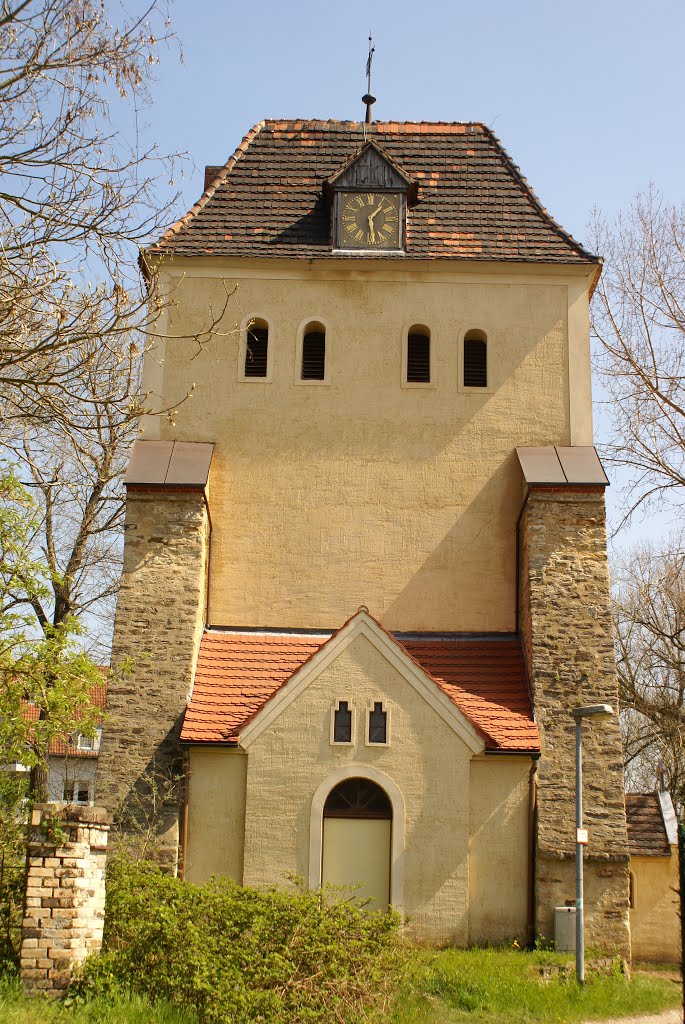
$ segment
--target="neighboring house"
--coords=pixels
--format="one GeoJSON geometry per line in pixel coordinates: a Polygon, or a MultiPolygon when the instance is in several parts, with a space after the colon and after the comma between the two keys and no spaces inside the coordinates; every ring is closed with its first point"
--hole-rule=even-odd
{"type": "MultiPolygon", "coordinates": [[[[47,789],[48,799],[53,802],[93,805],[95,798],[95,782],[102,732],[101,722],[94,736],[87,736],[75,730],[70,736],[53,740],[49,747],[47,789]]],[[[93,687],[90,696],[93,705],[104,712],[107,699],[107,683],[93,687]]],[[[26,716],[30,721],[38,718],[38,710],[34,705],[26,708],[26,716]]]]}
{"type": "Polygon", "coordinates": [[[630,918],[633,955],[637,960],[680,963],[681,951],[681,937],[679,913],[679,883],[677,821],[670,795],[666,790],[643,794],[626,793],[626,807],[630,856],[630,918]]]}
{"type": "MultiPolygon", "coordinates": [[[[607,570],[603,471],[593,446],[588,307],[602,264],[551,218],[491,131],[481,124],[264,121],[250,131],[224,168],[209,168],[202,199],[140,260],[153,294],[169,297],[146,360],[144,390],[174,415],[147,418],[128,470],[124,565],[114,631],[113,664],[131,663],[133,672],[112,683],[98,778],[98,798],[112,808],[145,794],[155,773],[185,780],[154,818],[165,861],[196,882],[217,872],[253,885],[286,884],[293,873],[311,884],[361,882],[361,893],[407,913],[413,933],[428,940],[464,944],[553,932],[554,908],[575,897],[574,705],[617,701],[607,570]]],[[[620,732],[616,720],[585,727],[587,942],[629,956],[628,861],[620,732]]]]}

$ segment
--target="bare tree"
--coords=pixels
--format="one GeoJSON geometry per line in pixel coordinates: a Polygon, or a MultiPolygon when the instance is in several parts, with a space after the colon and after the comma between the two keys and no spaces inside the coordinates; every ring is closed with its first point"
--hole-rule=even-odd
{"type": "Polygon", "coordinates": [[[154,321],[157,306],[152,305],[137,269],[138,246],[168,222],[173,198],[166,182],[176,161],[141,145],[138,114],[149,98],[148,87],[160,45],[170,39],[165,0],[149,0],[131,17],[117,0],[0,0],[0,443],[34,493],[35,530],[29,543],[46,564],[49,584],[39,593],[17,593],[12,599],[33,611],[35,625],[45,634],[71,617],[94,611],[114,593],[122,512],[121,474],[145,399],[138,391],[146,319],[154,321]]]}
{"type": "Polygon", "coordinates": [[[78,388],[78,401],[74,404],[68,421],[58,416],[49,423],[25,425],[20,435],[15,431],[13,451],[23,477],[35,500],[35,530],[31,546],[39,551],[48,570],[50,585],[42,595],[32,594],[30,604],[37,626],[44,632],[65,622],[69,616],[78,616],[88,633],[87,649],[99,662],[107,659],[113,613],[113,599],[118,586],[124,509],[122,477],[142,406],[139,376],[139,350],[133,345],[115,361],[110,347],[104,346],[84,368],[78,388]],[[109,399],[102,403],[98,397],[104,390],[109,399]]]}
{"type": "MultiPolygon", "coordinates": [[[[103,345],[124,354],[144,314],[145,299],[135,267],[138,245],[168,220],[171,198],[161,201],[174,160],[162,159],[153,148],[142,149],[136,113],[146,103],[151,69],[157,63],[159,42],[169,39],[165,0],[151,0],[132,18],[117,0],[0,0],[0,422],[5,432],[16,420],[50,422],[59,416],[68,419],[79,396],[79,385],[103,345]],[[119,122],[115,128],[109,119],[115,114],[119,122]]],[[[104,404],[111,397],[103,379],[99,398],[104,404]]]]}
{"type": "Polygon", "coordinates": [[[608,405],[614,431],[605,450],[612,461],[627,468],[630,480],[626,518],[642,503],[659,498],[680,505],[685,494],[685,207],[668,206],[657,191],[650,189],[646,194],[637,196],[629,210],[610,223],[596,215],[594,225],[594,246],[605,258],[605,266],[591,309],[593,330],[599,341],[598,368],[611,401],[608,405]]]}
{"type": "MultiPolygon", "coordinates": [[[[171,41],[165,0],[133,0],[133,16],[121,0],[0,0],[0,444],[33,494],[36,525],[30,548],[47,564],[49,585],[41,594],[16,594],[16,601],[33,614],[35,628],[46,635],[73,616],[82,617],[96,643],[88,648],[100,660],[106,656],[114,597],[119,577],[123,500],[122,476],[140,416],[152,403],[161,416],[158,397],[140,394],[142,354],[154,340],[156,319],[175,296],[157,288],[153,269],[146,264],[146,279],[138,272],[139,247],[158,235],[172,217],[172,179],[178,157],[164,158],[141,142],[139,112],[149,100],[148,88],[161,45],[171,41]]],[[[223,308],[207,312],[207,321],[190,341],[198,351],[216,332],[234,289],[226,287],[223,308]]]]}
{"type": "Polygon", "coordinates": [[[663,764],[669,787],[680,807],[685,804],[685,544],[682,536],[674,536],[660,547],[645,545],[625,555],[617,567],[614,608],[617,663],[623,718],[626,771],[630,789],[653,789],[663,764]]]}

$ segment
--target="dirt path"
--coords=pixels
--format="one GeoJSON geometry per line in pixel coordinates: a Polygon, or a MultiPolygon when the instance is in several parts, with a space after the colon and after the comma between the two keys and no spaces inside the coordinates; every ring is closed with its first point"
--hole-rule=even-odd
{"type": "Polygon", "coordinates": [[[644,1015],[621,1018],[616,1018],[606,1019],[601,1022],[588,1021],[586,1024],[682,1024],[683,1020],[683,1012],[681,1008],[677,1008],[653,1015],[644,1015]]]}

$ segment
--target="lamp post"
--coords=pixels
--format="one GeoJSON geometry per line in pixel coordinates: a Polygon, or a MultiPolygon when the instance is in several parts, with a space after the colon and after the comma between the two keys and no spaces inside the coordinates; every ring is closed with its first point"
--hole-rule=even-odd
{"type": "Polygon", "coordinates": [[[582,723],[585,718],[596,721],[607,721],[613,714],[613,707],[607,703],[573,708],[572,713],[575,720],[576,782],[576,977],[580,985],[584,985],[584,913],[583,890],[583,847],[587,841],[583,828],[582,785],[582,723]]]}

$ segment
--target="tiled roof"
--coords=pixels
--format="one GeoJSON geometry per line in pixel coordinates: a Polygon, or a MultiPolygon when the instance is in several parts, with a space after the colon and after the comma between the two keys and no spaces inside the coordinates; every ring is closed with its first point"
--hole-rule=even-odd
{"type": "Polygon", "coordinates": [[[626,810],[629,848],[631,856],[670,856],[671,851],[657,793],[640,794],[626,793],[626,810]]]}
{"type": "MultiPolygon", "coordinates": [[[[455,259],[592,264],[599,262],[551,218],[491,130],[480,123],[440,123],[376,122],[367,128],[366,138],[375,141],[403,172],[418,183],[418,203],[408,211],[407,256],[375,255],[379,259],[455,259]]],[[[174,254],[178,256],[270,256],[310,258],[330,256],[330,211],[324,183],[365,144],[364,124],[346,121],[268,120],[254,126],[193,208],[149,250],[150,254],[174,254]]]]}
{"type": "MultiPolygon", "coordinates": [[[[86,757],[98,757],[98,750],[82,750],[68,741],[68,737],[56,737],[51,741],[48,753],[53,756],[86,757]]],[[[104,712],[107,699],[107,681],[92,688],[90,694],[91,701],[94,706],[104,712]]],[[[36,705],[26,704],[22,714],[27,721],[37,721],[39,717],[39,710],[36,705]]],[[[98,716],[98,725],[102,724],[103,716],[98,716]]]]}
{"type": "MultiPolygon", "coordinates": [[[[189,742],[237,742],[241,728],[259,709],[327,640],[327,636],[290,633],[273,634],[207,631],[202,638],[191,701],[186,711],[181,740],[189,742]]],[[[420,639],[414,637],[395,639],[457,706],[483,737],[487,749],[516,752],[539,750],[539,735],[532,716],[522,651],[518,640],[420,639]]]]}

